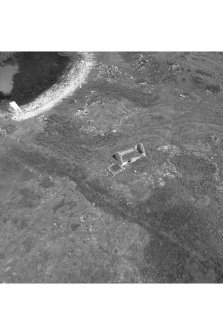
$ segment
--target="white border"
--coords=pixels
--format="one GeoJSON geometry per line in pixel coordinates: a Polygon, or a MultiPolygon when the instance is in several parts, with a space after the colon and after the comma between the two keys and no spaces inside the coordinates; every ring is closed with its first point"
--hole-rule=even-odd
{"type": "Polygon", "coordinates": [[[106,334],[110,335],[137,334],[170,334],[174,335],[203,334],[222,334],[222,290],[215,285],[154,285],[150,284],[142,285],[124,285],[120,284],[108,285],[97,285],[91,284],[75,285],[18,285],[3,285],[0,289],[1,298],[4,302],[1,306],[1,334],[49,334],[106,334]]]}
{"type": "Polygon", "coordinates": [[[2,34],[0,46],[1,50],[32,51],[40,50],[45,51],[51,50],[76,51],[111,51],[128,50],[175,51],[180,50],[201,51],[217,51],[222,50],[222,0],[189,0],[185,1],[173,0],[139,0],[135,1],[129,0],[108,1],[100,0],[83,0],[79,1],[71,0],[19,0],[9,0],[1,3],[1,15],[0,26],[2,34]]]}

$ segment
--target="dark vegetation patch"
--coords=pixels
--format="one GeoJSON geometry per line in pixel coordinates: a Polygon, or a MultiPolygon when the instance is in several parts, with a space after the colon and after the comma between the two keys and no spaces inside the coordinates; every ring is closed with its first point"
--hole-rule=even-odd
{"type": "Polygon", "coordinates": [[[53,208],[53,212],[56,213],[57,211],[65,206],[65,201],[66,203],[65,198],[62,198],[53,208]]]}
{"type": "Polygon", "coordinates": [[[146,227],[146,215],[148,224],[152,225],[152,230],[155,229],[156,233],[152,235],[152,241],[149,246],[145,249],[145,263],[155,262],[157,281],[166,282],[211,282],[219,280],[218,278],[223,275],[223,271],[218,275],[215,270],[216,256],[208,241],[209,231],[209,225],[208,218],[201,212],[181,200],[176,203],[174,192],[164,188],[156,189],[150,199],[144,203],[144,207],[139,208],[145,213],[137,215],[140,222],[146,227]],[[175,204],[171,201],[175,199],[175,204]],[[146,208],[150,209],[147,212],[146,208]]]}
{"type": "Polygon", "coordinates": [[[61,116],[54,114],[47,119],[45,123],[43,132],[39,133],[35,136],[35,143],[49,149],[54,151],[54,153],[62,155],[62,157],[66,157],[70,160],[74,160],[76,162],[82,162],[94,156],[97,152],[97,148],[103,146],[117,143],[120,139],[120,135],[109,132],[104,135],[106,136],[98,135],[92,136],[88,136],[84,133],[81,133],[80,129],[81,125],[73,121],[68,117],[61,116]]]}
{"type": "Polygon", "coordinates": [[[162,80],[164,84],[170,83],[171,84],[176,84],[178,83],[178,79],[177,75],[170,73],[172,74],[168,74],[162,79],[164,80],[162,80]]]}
{"type": "Polygon", "coordinates": [[[0,52],[0,65],[13,64],[15,64],[15,57],[14,59],[15,52],[0,52]]]}
{"type": "Polygon", "coordinates": [[[17,173],[21,170],[22,166],[21,161],[20,163],[19,159],[15,159],[17,158],[13,156],[15,155],[10,155],[10,153],[3,153],[5,154],[1,154],[1,159],[0,170],[1,172],[5,172],[8,173],[6,174],[17,173]]]}
{"type": "Polygon", "coordinates": [[[81,225],[77,223],[72,223],[71,226],[70,226],[72,231],[76,231],[77,229],[81,227],[81,225]]]}
{"type": "Polygon", "coordinates": [[[151,274],[155,277],[155,281],[161,283],[167,283],[186,282],[190,282],[190,278],[188,272],[189,271],[185,271],[185,265],[188,255],[184,250],[180,249],[174,244],[164,239],[160,239],[155,236],[152,236],[150,243],[144,250],[144,260],[147,265],[154,264],[155,271],[151,274]]]}
{"type": "Polygon", "coordinates": [[[197,211],[192,207],[184,204],[171,205],[168,209],[161,210],[161,214],[159,211],[155,210],[152,215],[153,217],[156,216],[158,220],[158,226],[166,231],[170,232],[176,236],[183,243],[189,245],[193,247],[195,242],[199,240],[200,236],[199,237],[200,229],[200,224],[204,224],[206,222],[200,222],[205,219],[198,215],[197,211]]]}
{"type": "Polygon", "coordinates": [[[42,93],[56,82],[63,72],[69,62],[69,57],[62,56],[55,52],[19,52],[14,55],[19,67],[19,71],[14,77],[14,85],[11,93],[10,94],[10,99],[15,100],[19,105],[29,103],[35,98],[42,93]]]}
{"type": "Polygon", "coordinates": [[[222,259],[215,258],[214,260],[213,258],[214,267],[214,271],[215,277],[213,281],[211,282],[219,283],[223,283],[223,264],[222,259]]]}
{"type": "Polygon", "coordinates": [[[190,180],[188,184],[188,187],[191,194],[196,198],[196,197],[200,197],[202,195],[206,195],[206,194],[210,195],[214,196],[213,195],[215,192],[216,188],[214,182],[213,184],[213,179],[209,178],[200,178],[202,179],[194,180],[190,180]]]}
{"type": "Polygon", "coordinates": [[[148,246],[147,257],[145,254],[145,262],[155,263],[157,281],[166,282],[213,282],[218,281],[223,274],[223,269],[220,274],[216,274],[216,262],[218,257],[209,242],[209,236],[210,216],[208,219],[205,214],[184,201],[176,196],[181,193],[179,185],[179,191],[172,187],[156,188],[150,198],[137,204],[134,209],[129,211],[136,222],[149,232],[154,242],[148,246]]]}
{"type": "Polygon", "coordinates": [[[150,266],[150,263],[155,264],[155,268],[154,273],[155,281],[161,283],[196,283],[215,282],[219,282],[223,272],[220,274],[217,273],[215,269],[215,262],[211,266],[209,262],[198,262],[195,258],[191,257],[189,253],[184,250],[179,248],[178,246],[167,239],[160,239],[155,236],[153,236],[150,243],[144,250],[144,259],[146,264],[150,266]]]}
{"type": "Polygon", "coordinates": [[[199,69],[195,71],[197,72],[195,73],[197,73],[204,76],[214,79],[214,77],[209,73],[205,71],[199,69]]]}
{"type": "Polygon", "coordinates": [[[23,219],[16,217],[12,219],[12,223],[16,226],[18,230],[23,230],[27,228],[29,224],[27,220],[28,219],[22,218],[23,219]]]}
{"type": "Polygon", "coordinates": [[[10,95],[8,94],[4,94],[1,90],[0,93],[0,101],[1,105],[0,106],[0,111],[2,108],[3,110],[5,106],[6,108],[7,99],[10,99],[10,95]]]}
{"type": "Polygon", "coordinates": [[[207,79],[199,76],[191,75],[191,81],[194,87],[200,90],[205,91],[203,90],[208,90],[215,94],[219,93],[221,90],[221,89],[220,85],[215,82],[212,81],[214,80],[207,79]]]}
{"type": "Polygon", "coordinates": [[[39,150],[37,150],[34,148],[25,149],[19,146],[16,146],[11,148],[11,155],[20,159],[20,161],[26,164],[35,169],[41,173],[46,173],[51,175],[55,175],[60,177],[64,177],[64,176],[68,177],[72,180],[76,180],[85,178],[85,171],[83,167],[77,166],[74,162],[70,162],[67,158],[59,156],[53,156],[49,154],[45,154],[39,150]]]}
{"type": "Polygon", "coordinates": [[[22,173],[22,177],[23,181],[27,181],[33,179],[35,176],[35,174],[30,170],[26,168],[25,168],[22,173]]]}
{"type": "Polygon", "coordinates": [[[81,89],[77,91],[74,97],[74,100],[81,100],[81,99],[85,101],[85,96],[93,90],[100,94],[101,99],[106,98],[115,99],[120,100],[124,98],[134,103],[135,105],[143,107],[147,107],[155,105],[159,99],[158,95],[144,93],[139,89],[135,89],[125,86],[114,83],[111,83],[107,81],[95,81],[84,85],[81,89]]]}
{"type": "Polygon", "coordinates": [[[192,155],[187,154],[183,154],[181,155],[177,155],[171,158],[171,163],[172,163],[178,168],[182,171],[190,175],[202,175],[205,177],[209,177],[213,175],[216,171],[216,166],[203,157],[199,157],[192,155]]]}
{"type": "Polygon", "coordinates": [[[131,169],[139,173],[143,173],[143,172],[147,171],[148,167],[148,158],[146,157],[142,157],[142,158],[133,163],[132,162],[131,169]]]}
{"type": "Polygon", "coordinates": [[[23,189],[18,189],[19,198],[17,202],[17,208],[20,207],[30,208],[37,207],[40,203],[41,196],[29,188],[21,188],[23,189]]]}
{"type": "Polygon", "coordinates": [[[206,86],[206,90],[208,90],[215,94],[219,93],[221,90],[220,85],[216,84],[207,84],[206,86]]]}
{"type": "Polygon", "coordinates": [[[199,89],[204,89],[205,87],[205,82],[203,78],[199,76],[194,76],[193,74],[191,77],[191,81],[194,86],[195,87],[199,89]]]}
{"type": "Polygon", "coordinates": [[[111,189],[109,184],[102,178],[94,178],[94,179],[89,181],[88,184],[91,188],[95,190],[95,192],[96,192],[104,196],[109,198],[110,197],[110,193],[111,189]]]}
{"type": "Polygon", "coordinates": [[[113,84],[106,82],[101,82],[103,83],[98,83],[93,87],[97,90],[99,90],[102,95],[105,95],[112,96],[112,98],[119,100],[123,98],[124,98],[132,102],[136,105],[138,106],[147,107],[152,106],[156,104],[158,100],[158,96],[157,95],[147,94],[140,91],[140,89],[133,89],[129,88],[126,86],[121,86],[117,84],[113,84]]]}
{"type": "Polygon", "coordinates": [[[221,141],[219,137],[219,136],[212,134],[213,135],[208,135],[206,139],[207,143],[211,145],[217,146],[219,145],[221,141]]]}
{"type": "Polygon", "coordinates": [[[0,253],[0,260],[4,260],[6,257],[5,253],[1,252],[0,253]]]}
{"type": "Polygon", "coordinates": [[[140,55],[142,53],[132,52],[120,52],[120,54],[124,60],[125,62],[130,63],[135,63],[140,55]]]}
{"type": "Polygon", "coordinates": [[[50,187],[54,186],[54,182],[47,176],[46,176],[40,181],[39,186],[40,186],[45,189],[52,188],[50,187]]]}
{"type": "Polygon", "coordinates": [[[26,237],[24,241],[22,243],[23,247],[25,252],[28,253],[31,251],[34,246],[35,242],[33,238],[34,237],[29,236],[27,237],[26,237]]]}

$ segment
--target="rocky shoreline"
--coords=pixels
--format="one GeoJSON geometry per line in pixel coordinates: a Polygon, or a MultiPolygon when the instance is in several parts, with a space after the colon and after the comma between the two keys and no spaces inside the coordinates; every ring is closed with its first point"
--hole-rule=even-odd
{"type": "Polygon", "coordinates": [[[52,87],[45,92],[39,96],[32,102],[25,105],[20,106],[23,112],[22,114],[15,113],[12,117],[13,120],[20,121],[28,119],[36,116],[42,113],[51,109],[63,99],[70,95],[79,87],[84,83],[90,71],[95,64],[94,57],[92,53],[80,53],[83,58],[79,63],[76,63],[76,59],[71,59],[68,69],[59,82],[55,83],[52,87]]]}

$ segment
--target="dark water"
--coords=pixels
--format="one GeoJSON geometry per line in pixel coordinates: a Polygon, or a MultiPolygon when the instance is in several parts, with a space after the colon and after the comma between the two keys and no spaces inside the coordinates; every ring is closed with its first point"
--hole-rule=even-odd
{"type": "Polygon", "coordinates": [[[13,77],[18,71],[18,65],[16,64],[7,64],[0,66],[0,92],[1,92],[6,95],[8,94],[12,91],[13,85],[13,77]]]}
{"type": "Polygon", "coordinates": [[[71,59],[67,56],[56,52],[18,52],[13,54],[13,65],[9,64],[4,64],[2,71],[0,66],[0,99],[8,98],[8,99],[16,101],[18,105],[27,104],[52,86],[62,74],[71,59]]]}

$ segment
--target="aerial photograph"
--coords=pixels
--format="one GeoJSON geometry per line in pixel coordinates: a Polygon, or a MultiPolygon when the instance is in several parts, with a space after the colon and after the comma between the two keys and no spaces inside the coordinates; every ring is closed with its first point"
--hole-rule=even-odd
{"type": "Polygon", "coordinates": [[[223,52],[57,52],[11,52],[0,52],[0,283],[208,283],[223,283],[223,52]]]}

